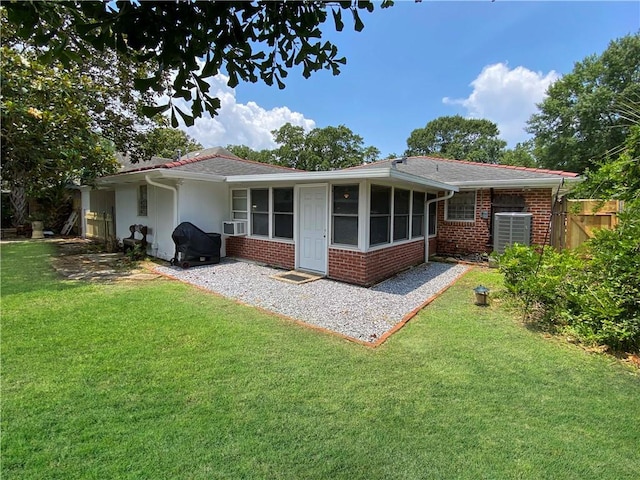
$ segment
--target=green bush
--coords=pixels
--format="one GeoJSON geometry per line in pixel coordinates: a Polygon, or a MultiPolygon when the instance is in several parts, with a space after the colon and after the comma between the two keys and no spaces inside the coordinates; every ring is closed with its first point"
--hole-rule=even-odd
{"type": "Polygon", "coordinates": [[[620,216],[620,222],[617,228],[612,230],[600,230],[587,244],[587,251],[590,255],[590,260],[586,262],[584,272],[572,283],[573,291],[569,304],[574,320],[571,327],[578,335],[590,342],[607,345],[619,350],[640,351],[640,210],[630,209],[620,216]]]}
{"type": "Polygon", "coordinates": [[[527,318],[532,322],[549,329],[554,329],[566,325],[566,316],[565,312],[569,296],[566,290],[566,283],[569,278],[573,278],[583,267],[583,261],[575,254],[569,251],[557,252],[551,248],[531,247],[515,244],[505,250],[504,254],[499,257],[499,269],[505,276],[505,285],[508,291],[522,302],[527,318]]]}
{"type": "Polygon", "coordinates": [[[569,251],[557,252],[547,247],[540,258],[541,247],[510,246],[498,259],[500,271],[505,275],[505,285],[509,293],[520,300],[530,321],[548,330],[570,332],[585,343],[604,345],[616,350],[636,352],[640,351],[640,211],[636,208],[621,214],[619,226],[613,230],[599,230],[579,253],[569,251]]]}

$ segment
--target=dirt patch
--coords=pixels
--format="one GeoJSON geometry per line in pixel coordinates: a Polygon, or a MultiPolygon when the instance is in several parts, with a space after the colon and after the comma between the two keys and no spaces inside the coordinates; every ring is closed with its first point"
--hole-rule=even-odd
{"type": "Polygon", "coordinates": [[[158,274],[152,273],[146,262],[133,262],[120,252],[109,253],[103,251],[103,245],[83,239],[59,239],[51,241],[56,243],[57,254],[52,259],[52,264],[55,270],[62,276],[69,279],[98,282],[133,281],[150,280],[160,278],[158,274]]]}

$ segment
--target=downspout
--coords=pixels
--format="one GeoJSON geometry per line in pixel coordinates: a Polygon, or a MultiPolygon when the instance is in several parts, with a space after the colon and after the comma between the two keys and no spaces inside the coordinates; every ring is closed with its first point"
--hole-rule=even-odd
{"type": "MultiPolygon", "coordinates": [[[[150,179],[148,173],[145,177],[145,181],[150,185],[169,190],[173,192],[173,228],[177,227],[178,221],[178,199],[177,190],[175,187],[160,183],[154,181],[150,179]]],[[[157,235],[154,234],[154,244],[157,245],[157,235]]],[[[157,218],[156,220],[156,230],[157,228],[157,218]]],[[[156,209],[157,211],[157,204],[156,209]]]]}
{"type": "MultiPolygon", "coordinates": [[[[442,197],[436,197],[435,199],[427,200],[425,203],[425,263],[428,263],[429,259],[429,215],[430,205],[434,203],[452,198],[455,192],[452,189],[448,194],[442,197]]],[[[437,221],[437,215],[436,218],[437,221]]]]}

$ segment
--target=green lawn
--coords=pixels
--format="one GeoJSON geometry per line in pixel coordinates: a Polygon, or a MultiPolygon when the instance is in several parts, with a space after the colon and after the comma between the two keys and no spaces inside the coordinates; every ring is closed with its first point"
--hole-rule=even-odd
{"type": "Polygon", "coordinates": [[[165,280],[99,285],[58,280],[49,268],[50,243],[2,244],[2,478],[189,479],[233,478],[348,479],[514,478],[637,479],[640,471],[640,374],[607,357],[594,355],[526,329],[496,301],[487,309],[474,306],[472,288],[480,283],[500,289],[499,273],[473,270],[376,350],[303,327],[174,281],[165,280]]]}

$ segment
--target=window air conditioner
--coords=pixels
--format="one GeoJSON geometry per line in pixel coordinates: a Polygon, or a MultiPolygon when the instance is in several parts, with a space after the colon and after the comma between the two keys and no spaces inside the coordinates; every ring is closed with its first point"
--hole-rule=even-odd
{"type": "Polygon", "coordinates": [[[223,234],[230,236],[238,236],[247,234],[247,221],[223,221],[223,234]]]}

